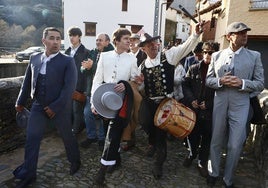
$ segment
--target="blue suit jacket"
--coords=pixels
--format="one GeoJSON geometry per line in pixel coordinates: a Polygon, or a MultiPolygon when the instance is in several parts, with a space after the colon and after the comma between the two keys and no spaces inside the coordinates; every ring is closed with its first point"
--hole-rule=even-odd
{"type": "MultiPolygon", "coordinates": [[[[58,113],[65,110],[71,110],[72,95],[75,89],[76,84],[77,80],[77,71],[74,60],[72,57],[60,53],[54,57],[49,61],[47,62],[46,73],[46,87],[45,106],[49,106],[50,109],[57,114],[58,113]],[[66,105],[70,105],[70,108],[66,108],[66,105]]],[[[29,97],[34,98],[37,80],[42,65],[41,58],[42,52],[31,56],[29,64],[26,70],[25,77],[20,91],[17,99],[16,104],[25,106],[26,102],[29,97]]]]}
{"type": "Polygon", "coordinates": [[[187,73],[189,68],[191,65],[199,63],[198,59],[197,61],[194,55],[192,56],[186,57],[184,65],[185,72],[187,73]]]}

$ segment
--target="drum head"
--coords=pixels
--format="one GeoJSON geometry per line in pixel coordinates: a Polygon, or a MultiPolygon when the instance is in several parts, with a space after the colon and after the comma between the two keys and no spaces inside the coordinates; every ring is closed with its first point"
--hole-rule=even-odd
{"type": "Polygon", "coordinates": [[[154,121],[155,126],[159,126],[164,124],[164,122],[168,121],[168,119],[173,109],[173,105],[174,106],[171,99],[167,98],[168,99],[165,99],[160,103],[158,108],[155,114],[154,121]]]}

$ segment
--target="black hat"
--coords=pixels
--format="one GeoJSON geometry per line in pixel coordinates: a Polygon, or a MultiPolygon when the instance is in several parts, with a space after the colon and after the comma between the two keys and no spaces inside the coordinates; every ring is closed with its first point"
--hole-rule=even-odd
{"type": "Polygon", "coordinates": [[[141,42],[140,42],[139,46],[142,47],[146,44],[145,43],[153,41],[157,39],[160,39],[162,37],[158,36],[153,37],[148,34],[149,33],[143,33],[145,34],[141,36],[140,39],[141,42]]]}
{"type": "Polygon", "coordinates": [[[203,51],[202,46],[203,46],[203,42],[199,42],[196,46],[193,51],[193,53],[201,53],[203,51]]]}

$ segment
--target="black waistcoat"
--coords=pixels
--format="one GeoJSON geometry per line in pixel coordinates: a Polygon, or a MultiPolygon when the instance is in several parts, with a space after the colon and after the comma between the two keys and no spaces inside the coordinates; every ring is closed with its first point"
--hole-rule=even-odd
{"type": "Polygon", "coordinates": [[[42,74],[39,73],[37,80],[35,93],[35,97],[39,104],[44,105],[42,106],[47,105],[44,103],[46,103],[45,99],[46,91],[46,75],[42,74]]]}
{"type": "Polygon", "coordinates": [[[174,65],[172,65],[168,63],[164,53],[162,54],[161,55],[161,60],[160,65],[150,68],[146,68],[143,64],[142,66],[142,70],[141,70],[144,76],[145,92],[147,97],[152,97],[165,96],[173,92],[174,80],[174,69],[175,69],[174,65]]]}

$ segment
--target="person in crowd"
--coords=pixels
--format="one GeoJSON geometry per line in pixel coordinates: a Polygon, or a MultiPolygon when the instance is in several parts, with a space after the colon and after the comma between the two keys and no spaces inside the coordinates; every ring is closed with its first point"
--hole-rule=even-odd
{"type": "MultiPolygon", "coordinates": [[[[138,85],[134,82],[130,82],[130,84],[134,93],[134,108],[133,110],[134,112],[130,122],[128,126],[124,129],[122,137],[121,148],[123,151],[127,151],[133,147],[135,146],[136,139],[135,138],[135,132],[138,122],[137,117],[139,105],[142,98],[138,90],[138,85]]],[[[138,34],[133,34],[133,32],[130,38],[130,46],[129,44],[130,52],[128,53],[135,55],[137,59],[137,66],[138,66],[145,60],[147,56],[142,50],[139,46],[140,40],[140,35],[138,34]]]]}
{"type": "Polygon", "coordinates": [[[82,141],[80,145],[84,148],[88,148],[93,143],[98,141],[99,149],[103,150],[105,136],[106,134],[106,129],[103,124],[102,118],[98,115],[94,115],[91,110],[91,105],[90,101],[91,95],[91,91],[93,79],[97,66],[98,61],[101,53],[104,52],[114,50],[114,48],[110,42],[110,38],[108,34],[103,33],[99,33],[96,38],[96,48],[91,50],[89,54],[89,61],[86,61],[82,62],[81,70],[82,72],[86,77],[87,81],[87,85],[86,92],[87,98],[86,103],[84,109],[84,115],[86,127],[86,132],[87,136],[86,140],[82,141]],[[97,131],[98,129],[98,133],[97,135],[97,131]]]}
{"type": "MultiPolygon", "coordinates": [[[[138,73],[137,61],[136,57],[126,52],[129,50],[130,39],[131,33],[128,29],[124,28],[120,28],[113,32],[112,39],[113,43],[115,47],[115,50],[103,53],[101,53],[96,72],[92,85],[91,96],[94,96],[94,93],[98,87],[99,87],[104,83],[116,83],[114,90],[119,93],[126,92],[131,93],[130,85],[127,84],[129,80],[133,80],[138,73]]],[[[101,166],[95,178],[97,184],[103,184],[105,180],[105,175],[107,170],[111,172],[116,169],[116,167],[120,166],[121,160],[119,151],[120,147],[120,143],[123,131],[123,130],[128,124],[129,118],[123,120],[117,116],[111,119],[109,125],[108,130],[106,135],[105,144],[103,152],[101,159],[101,166]]],[[[94,105],[92,100],[92,112],[97,115],[94,105]]],[[[130,105],[128,108],[131,109],[130,105]]],[[[128,98],[131,100],[131,97],[128,98]]]]}
{"type": "Polygon", "coordinates": [[[176,67],[175,69],[174,76],[174,97],[178,102],[182,102],[181,101],[184,97],[182,87],[182,82],[184,79],[186,73],[184,69],[184,68],[180,62],[176,67]]]}
{"type": "Polygon", "coordinates": [[[140,64],[147,58],[146,52],[145,54],[139,46],[140,40],[140,35],[138,34],[132,34],[130,38],[130,46],[129,44],[130,53],[136,56],[137,60],[137,65],[139,68],[140,64]]]}
{"type": "Polygon", "coordinates": [[[73,122],[73,134],[77,135],[79,133],[84,129],[85,125],[83,110],[84,112],[84,106],[86,101],[86,97],[85,93],[86,89],[86,77],[82,74],[80,70],[81,64],[82,62],[87,63],[89,56],[89,51],[81,42],[81,40],[82,32],[80,28],[73,26],[75,27],[70,27],[68,30],[68,34],[71,45],[65,52],[65,54],[69,55],[74,58],[76,65],[76,66],[78,77],[76,85],[76,89],[73,95],[73,118],[72,116],[73,122]]]}
{"type": "Polygon", "coordinates": [[[202,47],[203,59],[201,62],[190,66],[182,84],[183,86],[184,100],[188,107],[195,111],[197,118],[196,124],[187,139],[189,140],[189,145],[188,147],[190,151],[188,156],[184,159],[183,166],[188,167],[191,165],[193,160],[198,156],[198,163],[197,167],[201,176],[206,178],[208,175],[207,167],[211,137],[212,129],[212,114],[213,106],[214,90],[206,86],[205,85],[207,71],[211,60],[212,53],[218,50],[218,43],[210,42],[204,42],[202,47]]]}
{"type": "Polygon", "coordinates": [[[26,131],[26,139],[24,160],[23,164],[16,168],[13,173],[16,179],[21,179],[16,187],[26,187],[36,179],[36,174],[40,145],[46,125],[51,123],[55,125],[61,137],[62,137],[68,159],[71,164],[70,171],[71,176],[79,170],[81,164],[80,159],[80,154],[76,138],[72,133],[71,115],[72,111],[72,95],[75,89],[77,78],[77,72],[74,59],[59,52],[61,43],[61,34],[59,30],[53,27],[44,28],[42,42],[45,47],[45,51],[31,56],[29,64],[26,70],[25,77],[16,102],[15,108],[17,112],[21,112],[26,104],[29,97],[33,98],[33,101],[26,131]]]}
{"type": "Polygon", "coordinates": [[[166,159],[167,151],[167,146],[166,139],[167,135],[165,131],[154,125],[154,115],[158,106],[164,98],[169,97],[173,97],[174,77],[174,73],[175,67],[181,58],[188,54],[196,45],[203,26],[205,22],[203,22],[196,25],[195,33],[188,38],[185,43],[175,47],[176,46],[164,51],[161,55],[160,42],[160,36],[151,37],[147,32],[141,37],[141,41],[140,45],[145,53],[147,54],[147,58],[144,63],[140,65],[141,75],[135,77],[136,83],[144,84],[145,97],[149,99],[147,101],[150,111],[145,117],[150,120],[150,124],[144,125],[143,129],[148,133],[150,147],[148,149],[147,156],[152,157],[156,152],[156,158],[154,162],[152,170],[153,176],[157,179],[162,178],[162,170],[163,164],[166,159]]]}
{"type": "Polygon", "coordinates": [[[185,58],[184,67],[186,74],[188,70],[191,65],[196,64],[202,61],[203,58],[202,49],[203,42],[199,42],[196,46],[192,52],[194,54],[190,56],[185,58]]]}
{"type": "Polygon", "coordinates": [[[225,187],[234,187],[233,181],[234,175],[246,137],[246,127],[250,104],[250,98],[253,93],[262,91],[264,87],[264,76],[260,53],[256,51],[250,50],[244,47],[247,43],[248,36],[247,32],[251,30],[246,24],[239,22],[233,22],[227,26],[225,36],[229,43],[229,47],[212,55],[212,59],[208,70],[206,82],[207,85],[215,90],[212,126],[212,135],[210,151],[210,162],[208,166],[209,175],[207,179],[207,184],[210,186],[214,186],[217,179],[220,175],[221,151],[224,143],[227,143],[226,148],[227,155],[226,156],[223,180],[225,187]]]}

